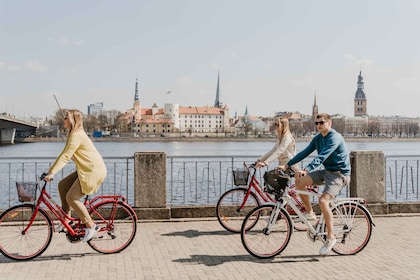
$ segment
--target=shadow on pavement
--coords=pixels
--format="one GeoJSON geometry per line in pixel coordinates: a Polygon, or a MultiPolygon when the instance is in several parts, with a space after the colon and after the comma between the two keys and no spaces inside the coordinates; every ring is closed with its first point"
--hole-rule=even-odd
{"type": "Polygon", "coordinates": [[[94,255],[98,255],[98,253],[83,253],[81,254],[62,254],[60,255],[40,256],[30,260],[24,260],[18,261],[10,259],[2,255],[0,255],[0,263],[4,263],[23,262],[37,262],[42,261],[61,260],[71,260],[74,258],[82,258],[86,256],[94,255]]]}
{"type": "Polygon", "coordinates": [[[191,258],[186,258],[173,260],[174,262],[185,263],[193,263],[202,264],[208,266],[215,266],[220,265],[227,262],[236,262],[241,261],[263,263],[288,263],[311,262],[319,262],[320,255],[285,256],[285,257],[278,256],[274,258],[266,259],[259,259],[254,257],[250,255],[223,256],[224,255],[191,255],[191,258]]]}
{"type": "Polygon", "coordinates": [[[232,235],[236,235],[236,234],[225,230],[217,231],[205,231],[191,230],[187,230],[185,231],[173,232],[160,235],[162,236],[182,236],[188,238],[192,238],[200,236],[209,235],[217,235],[221,236],[232,235]]]}

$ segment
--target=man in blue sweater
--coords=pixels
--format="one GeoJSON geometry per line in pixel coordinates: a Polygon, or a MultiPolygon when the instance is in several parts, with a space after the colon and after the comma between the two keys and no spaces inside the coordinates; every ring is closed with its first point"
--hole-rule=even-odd
{"type": "MultiPolygon", "coordinates": [[[[292,166],[304,159],[316,150],[318,154],[303,170],[296,171],[295,176],[295,181],[296,189],[301,190],[306,190],[306,186],[313,185],[325,185],[324,191],[319,199],[319,205],[325,219],[327,234],[327,239],[320,251],[320,255],[325,255],[333,248],[336,243],[336,239],[333,232],[333,215],[329,205],[330,201],[338,194],[341,188],[349,184],[351,169],[349,155],[343,137],[335,129],[331,128],[332,122],[330,115],[324,113],[316,115],[315,124],[319,133],[312,140],[308,146],[294,157],[286,164],[285,168],[292,166]],[[316,169],[323,164],[324,169],[316,169]]],[[[309,196],[305,195],[300,195],[306,209],[306,219],[315,221],[316,217],[312,208],[309,196]]]]}

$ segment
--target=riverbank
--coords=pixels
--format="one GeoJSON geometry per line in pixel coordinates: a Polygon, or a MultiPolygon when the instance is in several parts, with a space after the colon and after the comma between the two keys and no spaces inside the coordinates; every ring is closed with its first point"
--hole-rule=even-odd
{"type": "MultiPolygon", "coordinates": [[[[163,137],[157,136],[155,137],[105,137],[91,138],[95,142],[268,142],[273,141],[273,142],[277,139],[268,137],[267,138],[239,137],[163,137]]],[[[345,141],[350,142],[420,142],[420,137],[412,138],[404,138],[398,137],[386,138],[364,137],[345,137],[345,141]]],[[[41,138],[36,137],[32,138],[28,138],[23,141],[23,143],[46,142],[62,142],[66,141],[64,137],[55,137],[41,138]]],[[[298,142],[308,142],[313,138],[309,137],[297,137],[296,140],[298,142]]]]}

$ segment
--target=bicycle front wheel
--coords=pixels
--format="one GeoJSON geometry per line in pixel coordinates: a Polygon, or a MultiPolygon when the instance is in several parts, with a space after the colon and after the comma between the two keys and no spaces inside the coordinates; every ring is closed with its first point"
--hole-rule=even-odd
{"type": "Polygon", "coordinates": [[[244,187],[239,187],[229,190],[222,195],[219,200],[216,207],[216,215],[219,222],[226,230],[236,233],[240,232],[242,224],[244,217],[248,214],[250,210],[261,204],[255,193],[250,191],[248,197],[245,201],[245,199],[248,189],[244,187]],[[243,207],[240,206],[243,204],[243,207]]]}
{"type": "MultiPolygon", "coordinates": [[[[344,202],[333,209],[333,223],[334,231],[337,241],[336,245],[331,249],[336,253],[342,255],[353,255],[363,250],[369,242],[372,231],[372,221],[368,210],[363,206],[358,203],[352,202],[344,202]]],[[[325,222],[322,227],[325,232],[326,230],[325,222]]]]}
{"type": "Polygon", "coordinates": [[[19,261],[28,260],[32,259],[42,254],[46,250],[50,243],[52,238],[52,223],[45,211],[42,209],[38,209],[31,225],[27,228],[34,213],[35,205],[18,205],[6,210],[0,217],[0,252],[5,256],[11,259],[19,261]]]}
{"type": "Polygon", "coordinates": [[[106,254],[116,253],[122,251],[130,245],[136,235],[137,225],[136,216],[132,208],[120,201],[106,201],[97,205],[93,205],[90,210],[90,213],[95,223],[99,226],[100,230],[88,243],[95,251],[106,254]]]}
{"type": "Polygon", "coordinates": [[[269,222],[271,216],[274,215],[275,207],[274,205],[262,205],[252,210],[245,218],[241,230],[241,237],[242,243],[246,250],[252,255],[259,258],[271,258],[281,253],[287,246],[290,240],[292,232],[292,222],[286,210],[281,208],[277,218],[274,223],[269,222]]]}

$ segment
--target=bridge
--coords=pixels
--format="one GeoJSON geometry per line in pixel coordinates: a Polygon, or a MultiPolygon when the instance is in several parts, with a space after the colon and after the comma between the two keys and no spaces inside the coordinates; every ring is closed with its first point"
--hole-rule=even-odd
{"type": "Polygon", "coordinates": [[[22,142],[24,139],[36,134],[37,126],[35,124],[21,120],[10,117],[4,115],[0,115],[0,145],[11,144],[22,142]]]}

